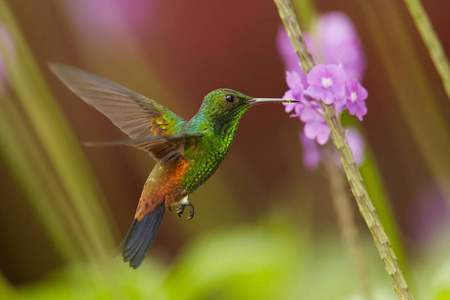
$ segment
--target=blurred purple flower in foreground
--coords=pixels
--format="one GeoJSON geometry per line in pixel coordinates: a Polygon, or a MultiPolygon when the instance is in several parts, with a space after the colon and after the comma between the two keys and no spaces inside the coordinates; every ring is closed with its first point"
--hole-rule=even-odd
{"type": "Polygon", "coordinates": [[[317,51],[312,50],[316,63],[332,63],[342,65],[342,66],[348,77],[362,80],[366,65],[365,56],[355,26],[349,17],[343,13],[339,12],[332,12],[321,15],[316,24],[315,30],[312,34],[312,47],[321,50],[317,51]]]}
{"type": "Polygon", "coordinates": [[[279,29],[276,42],[277,44],[278,51],[284,64],[286,70],[289,71],[296,72],[302,80],[303,84],[306,85],[306,76],[302,69],[300,68],[299,64],[299,60],[291,43],[283,25],[281,25],[279,29]]]}
{"type": "MultiPolygon", "coordinates": [[[[306,168],[310,170],[318,169],[317,168],[324,157],[322,149],[314,140],[306,136],[306,135],[301,129],[299,136],[303,149],[303,162],[306,168]]],[[[365,142],[363,137],[357,130],[353,128],[346,129],[346,137],[355,160],[356,164],[360,166],[364,162],[365,142]]],[[[336,161],[339,165],[340,160],[339,156],[336,151],[336,161]]]]}
{"type": "Polygon", "coordinates": [[[316,142],[307,137],[306,136],[302,130],[300,130],[299,135],[300,140],[303,148],[303,162],[306,168],[310,170],[312,170],[317,169],[321,160],[321,156],[320,149],[316,142]]]}
{"type": "MultiPolygon", "coordinates": [[[[417,201],[413,201],[413,205],[410,211],[410,217],[413,221],[414,233],[416,234],[415,238],[425,245],[430,245],[432,240],[437,238],[441,238],[444,236],[449,236],[450,224],[450,206],[444,195],[440,192],[440,188],[433,184],[423,187],[419,194],[417,201]]],[[[450,186],[450,181],[448,181],[442,183],[447,185],[445,186],[450,186]]]]}
{"type": "MultiPolygon", "coordinates": [[[[348,77],[362,80],[366,66],[366,59],[356,30],[352,22],[344,13],[338,12],[329,12],[320,16],[315,26],[315,31],[311,33],[304,33],[306,43],[314,58],[316,63],[321,64],[338,64],[344,69],[348,77]]],[[[287,34],[283,26],[280,27],[277,38],[277,47],[283,61],[286,70],[295,71],[304,79],[303,83],[305,84],[306,76],[299,65],[299,61],[287,34]]]]}
{"type": "MultiPolygon", "coordinates": [[[[315,25],[315,31],[311,34],[305,34],[305,40],[316,62],[323,63],[317,65],[306,75],[300,67],[298,58],[284,29],[280,29],[277,39],[277,45],[286,69],[286,81],[289,87],[283,98],[300,100],[298,103],[285,104],[286,113],[293,113],[290,117],[299,117],[304,124],[303,133],[300,137],[304,150],[304,161],[307,168],[316,168],[323,156],[317,146],[313,147],[308,139],[314,144],[314,140],[320,145],[326,144],[329,139],[330,131],[322,115],[319,100],[328,105],[333,104],[339,116],[347,108],[351,115],[356,115],[361,122],[367,111],[365,101],[368,95],[367,91],[362,87],[358,80],[362,79],[365,66],[365,57],[355,29],[349,18],[344,14],[337,12],[322,15],[315,25]]],[[[364,143],[362,137],[353,130],[348,130],[347,135],[348,142],[358,164],[362,163],[364,151],[364,143]]]]}
{"type": "Polygon", "coordinates": [[[158,1],[150,0],[137,0],[133,1],[123,0],[64,0],[68,13],[72,18],[76,27],[83,35],[100,44],[107,43],[117,43],[121,41],[121,35],[124,31],[124,25],[127,33],[130,31],[136,34],[144,33],[153,27],[152,24],[157,21],[156,7],[158,6],[158,1]]]}

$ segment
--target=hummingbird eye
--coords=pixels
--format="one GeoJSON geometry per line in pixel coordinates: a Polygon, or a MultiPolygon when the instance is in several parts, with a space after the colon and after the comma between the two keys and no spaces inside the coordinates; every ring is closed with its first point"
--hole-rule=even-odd
{"type": "Polygon", "coordinates": [[[225,99],[228,103],[232,103],[235,102],[236,98],[235,96],[231,94],[227,94],[225,97],[225,99]]]}

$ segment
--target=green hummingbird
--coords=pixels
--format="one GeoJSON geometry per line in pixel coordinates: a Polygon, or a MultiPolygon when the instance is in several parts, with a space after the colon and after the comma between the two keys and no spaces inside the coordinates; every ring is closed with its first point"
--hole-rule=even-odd
{"type": "Polygon", "coordinates": [[[189,221],[194,215],[194,207],[187,198],[212,175],[230,150],[241,117],[249,108],[257,104],[275,102],[298,102],[293,100],[266,98],[254,98],[230,89],[218,89],[207,94],[197,114],[189,122],[152,100],[119,85],[87,72],[71,67],[53,64],[49,67],[59,79],[72,91],[88,104],[92,106],[102,113],[132,139],[123,141],[100,143],[95,145],[112,145],[121,144],[134,146],[149,153],[157,162],[144,185],[134,218],[128,232],[119,247],[118,252],[123,255],[124,262],[129,262],[130,267],[135,269],[140,266],[155,239],[166,209],[177,204],[177,212],[180,218],[186,207],[190,208],[189,221]]]}

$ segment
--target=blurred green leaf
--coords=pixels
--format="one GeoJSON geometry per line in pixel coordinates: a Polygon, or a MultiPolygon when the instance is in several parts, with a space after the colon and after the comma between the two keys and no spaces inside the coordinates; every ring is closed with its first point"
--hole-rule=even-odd
{"type": "Polygon", "coordinates": [[[146,260],[142,266],[137,270],[132,270],[118,259],[115,264],[108,266],[107,272],[109,275],[105,277],[104,272],[99,272],[98,268],[88,264],[76,264],[68,265],[65,269],[51,274],[44,280],[38,283],[21,287],[19,291],[20,299],[28,300],[49,299],[61,299],[76,300],[81,299],[85,300],[104,299],[166,299],[160,287],[165,276],[165,270],[153,260],[151,258],[146,260]]]}
{"type": "Polygon", "coordinates": [[[399,230],[388,196],[374,157],[370,149],[366,149],[365,156],[365,161],[363,165],[360,169],[363,177],[365,179],[366,187],[371,196],[374,206],[377,211],[381,221],[391,242],[393,248],[403,272],[406,277],[408,276],[408,266],[406,262],[406,258],[404,253],[403,244],[399,236],[399,230]]]}
{"type": "Polygon", "coordinates": [[[251,226],[242,225],[237,228],[230,228],[211,233],[203,237],[183,252],[166,282],[165,287],[170,299],[274,299],[284,290],[290,276],[303,262],[302,249],[299,245],[300,237],[295,235],[295,231],[284,223],[276,222],[251,226]]]}
{"type": "Polygon", "coordinates": [[[2,273],[0,273],[0,294],[4,300],[11,300],[16,298],[15,295],[13,287],[10,284],[6,278],[5,279],[2,273]]]}

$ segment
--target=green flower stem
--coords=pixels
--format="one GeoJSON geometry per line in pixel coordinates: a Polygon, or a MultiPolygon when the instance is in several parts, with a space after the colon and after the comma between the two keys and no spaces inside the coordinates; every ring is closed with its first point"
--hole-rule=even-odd
{"type": "Polygon", "coordinates": [[[407,7],[429,52],[436,69],[441,77],[445,89],[448,97],[450,101],[450,66],[447,58],[444,52],[441,44],[426,13],[421,4],[420,0],[404,0],[407,7]]]}
{"type": "Polygon", "coordinates": [[[298,24],[305,30],[307,31],[311,31],[311,25],[316,23],[315,22],[316,18],[317,20],[317,11],[314,4],[314,0],[294,0],[293,2],[297,12],[298,12],[300,17],[298,21],[302,23],[298,24]]]}
{"type": "Polygon", "coordinates": [[[322,108],[325,113],[325,118],[330,129],[332,139],[338,151],[345,173],[353,194],[357,202],[360,212],[364,219],[374,239],[375,244],[383,262],[386,270],[391,279],[395,291],[400,299],[414,299],[406,282],[399,266],[398,261],[392,249],[390,241],[381,223],[364,185],[364,181],[354,160],[353,155],[346,140],[344,131],[333,106],[329,106],[321,103],[322,108]]]}
{"type": "MultiPolygon", "coordinates": [[[[369,300],[373,298],[371,292],[368,272],[364,257],[364,253],[359,236],[358,229],[353,217],[353,213],[349,196],[344,177],[340,167],[335,162],[334,157],[330,155],[328,160],[325,166],[329,180],[332,201],[336,212],[339,226],[341,230],[344,243],[347,245],[355,267],[357,276],[361,286],[364,298],[369,300]]],[[[329,151],[331,155],[335,152],[329,151]]],[[[332,150],[330,146],[328,149],[332,150]]]]}
{"type": "MultiPolygon", "coordinates": [[[[324,117],[330,129],[331,138],[339,154],[342,165],[353,194],[357,202],[360,212],[366,223],[374,239],[375,244],[378,251],[384,264],[386,271],[390,277],[395,291],[400,299],[413,299],[412,295],[402,273],[395,255],[393,251],[388,237],[379,219],[365,187],[362,177],[354,160],[353,155],[346,140],[344,130],[333,106],[326,105],[321,101],[321,106],[324,112],[324,117]]],[[[303,69],[307,74],[313,68],[314,64],[313,60],[302,35],[290,0],[274,0],[278,8],[279,14],[301,63],[303,69]]]]}

